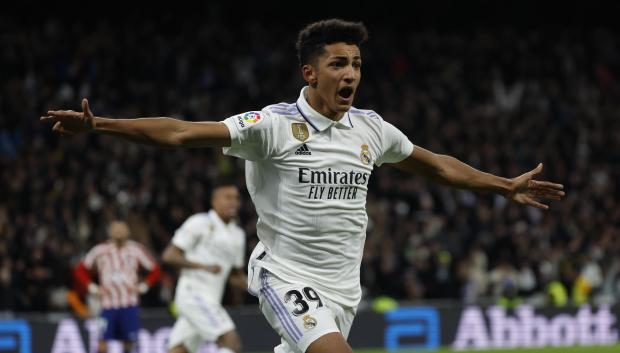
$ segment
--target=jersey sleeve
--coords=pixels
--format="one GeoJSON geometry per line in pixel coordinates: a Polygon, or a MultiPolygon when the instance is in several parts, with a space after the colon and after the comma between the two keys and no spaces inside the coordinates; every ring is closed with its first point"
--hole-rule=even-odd
{"type": "Polygon", "coordinates": [[[263,109],[262,111],[252,111],[240,114],[227,118],[222,122],[228,127],[231,138],[231,146],[223,148],[224,154],[252,161],[256,161],[264,159],[268,157],[274,144],[273,137],[273,118],[267,110],[263,109]]]}
{"type": "Polygon", "coordinates": [[[198,241],[199,234],[201,221],[197,216],[193,216],[188,218],[175,233],[172,239],[172,244],[184,251],[188,251],[194,247],[198,241]]]}
{"type": "Polygon", "coordinates": [[[102,249],[101,245],[96,245],[98,246],[93,247],[86,255],[84,258],[83,263],[86,268],[86,269],[91,270],[94,266],[97,259],[102,249]]]}
{"type": "Polygon", "coordinates": [[[412,153],[414,146],[412,142],[398,129],[393,125],[386,121],[382,121],[382,153],[376,160],[375,164],[379,166],[385,163],[396,163],[401,161],[408,157],[412,153]]]}
{"type": "Polygon", "coordinates": [[[157,264],[155,260],[144,246],[140,244],[136,244],[135,249],[136,247],[136,255],[139,262],[142,267],[147,270],[152,270],[155,266],[156,268],[157,264]]]}

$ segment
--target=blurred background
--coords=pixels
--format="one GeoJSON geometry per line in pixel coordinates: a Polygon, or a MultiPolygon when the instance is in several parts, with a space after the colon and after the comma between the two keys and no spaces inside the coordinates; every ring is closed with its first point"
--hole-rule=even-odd
{"type": "MultiPolygon", "coordinates": [[[[161,5],[89,8],[68,7],[31,10],[24,4],[0,13],[0,295],[0,309],[11,317],[25,313],[73,312],[71,293],[85,300],[70,274],[85,252],[106,238],[105,225],[119,213],[129,221],[133,237],[159,256],[177,227],[191,214],[209,209],[209,188],[219,177],[236,178],[244,196],[240,221],[247,234],[248,255],[256,242],[256,215],[244,185],[243,162],[211,149],[183,150],[140,146],[109,137],[93,135],[63,139],[51,133],[51,127],[37,121],[48,109],[79,109],[80,98],[87,97],[96,116],[127,117],[167,116],[196,121],[218,121],[240,112],[259,109],[273,103],[295,101],[303,84],[294,50],[295,35],[307,22],[330,17],[365,21],[371,36],[363,50],[363,78],[354,106],[374,110],[403,131],[416,144],[438,153],[450,154],[482,170],[512,178],[544,162],[543,178],[563,183],[568,195],[545,212],[506,203],[502,197],[452,190],[383,166],[372,174],[367,205],[369,224],[362,265],[363,307],[380,307],[378,299],[410,304],[499,306],[511,309],[523,304],[539,308],[577,308],[582,304],[614,306],[620,297],[620,39],[612,20],[620,6],[591,2],[533,3],[458,2],[414,3],[406,12],[396,4],[355,1],[345,4],[316,3],[311,12],[265,4],[204,4],[170,9],[161,5]]],[[[162,281],[142,299],[142,307],[165,308],[172,301],[177,272],[166,267],[162,281]]],[[[227,290],[226,307],[253,307],[257,300],[243,292],[227,290]]]]}

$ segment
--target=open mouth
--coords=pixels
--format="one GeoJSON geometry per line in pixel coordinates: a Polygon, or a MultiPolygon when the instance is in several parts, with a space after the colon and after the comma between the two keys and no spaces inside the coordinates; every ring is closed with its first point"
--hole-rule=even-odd
{"type": "Polygon", "coordinates": [[[338,91],[338,95],[342,98],[345,99],[349,99],[352,95],[354,91],[352,87],[343,87],[338,91]]]}

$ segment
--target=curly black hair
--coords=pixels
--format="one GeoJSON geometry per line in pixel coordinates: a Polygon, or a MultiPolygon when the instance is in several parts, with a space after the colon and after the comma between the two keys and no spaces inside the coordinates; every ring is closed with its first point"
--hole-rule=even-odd
{"type": "Polygon", "coordinates": [[[360,22],[351,22],[338,19],[329,19],[311,23],[301,30],[298,35],[296,45],[297,53],[300,65],[302,66],[309,63],[324,52],[324,46],[333,43],[342,42],[359,46],[368,39],[368,32],[365,25],[360,22]]]}

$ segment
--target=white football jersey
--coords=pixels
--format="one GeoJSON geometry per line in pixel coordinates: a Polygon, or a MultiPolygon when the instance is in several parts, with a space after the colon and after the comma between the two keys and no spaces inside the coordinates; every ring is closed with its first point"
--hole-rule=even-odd
{"type": "Polygon", "coordinates": [[[366,233],[367,217],[365,208],[368,185],[373,168],[382,164],[400,162],[412,153],[413,145],[404,134],[373,111],[351,108],[340,121],[332,121],[314,110],[305,100],[306,86],[295,104],[284,103],[267,106],[263,110],[240,114],[224,120],[231,134],[231,147],[224,148],[225,154],[246,159],[246,183],[258,215],[257,234],[262,244],[255,249],[254,257],[262,256],[263,245],[266,253],[260,258],[261,266],[280,277],[293,282],[301,280],[317,287],[337,303],[352,307],[357,305],[361,297],[360,278],[360,266],[366,233]]]}
{"type": "Polygon", "coordinates": [[[216,274],[202,270],[185,268],[181,270],[181,274],[177,285],[177,300],[182,299],[178,297],[181,288],[185,288],[192,292],[196,292],[217,303],[221,302],[229,274],[232,268],[242,268],[244,264],[245,250],[245,232],[233,222],[224,223],[215,211],[211,210],[207,213],[200,213],[190,216],[175,233],[171,243],[183,250],[186,258],[193,262],[211,265],[220,265],[221,271],[216,274]]]}

